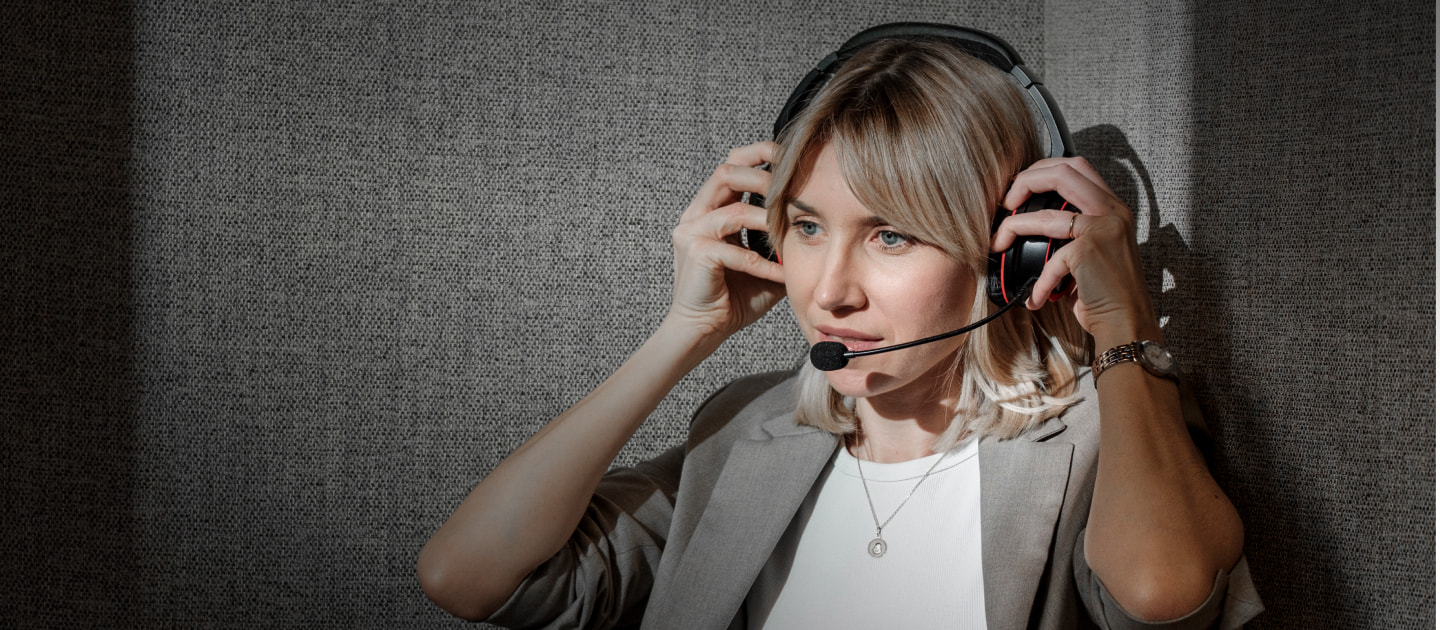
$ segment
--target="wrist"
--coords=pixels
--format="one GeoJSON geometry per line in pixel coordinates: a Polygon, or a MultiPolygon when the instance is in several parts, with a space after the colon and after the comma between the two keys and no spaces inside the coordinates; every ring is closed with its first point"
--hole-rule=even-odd
{"type": "Polygon", "coordinates": [[[655,342],[672,351],[677,351],[695,360],[686,362],[696,365],[720,347],[728,336],[713,326],[671,313],[665,317],[651,338],[655,342]]]}
{"type": "Polygon", "coordinates": [[[1094,350],[1097,355],[1117,346],[1141,340],[1164,344],[1164,334],[1157,322],[1146,322],[1128,321],[1126,322],[1110,322],[1093,326],[1091,333],[1094,343],[1094,350]]]}

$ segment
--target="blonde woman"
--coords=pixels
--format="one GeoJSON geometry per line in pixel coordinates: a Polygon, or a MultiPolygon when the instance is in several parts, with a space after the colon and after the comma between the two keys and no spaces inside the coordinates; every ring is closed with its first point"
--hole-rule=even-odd
{"type": "Polygon", "coordinates": [[[1119,351],[1094,375],[1089,349],[1134,348],[1133,342],[1164,343],[1140,272],[1132,214],[1082,158],[1038,159],[1040,142],[1022,93],[998,70],[943,41],[895,39],[872,44],[851,55],[777,140],[736,148],[704,184],[674,230],[675,295],[662,325],[607,381],[517,449],[476,487],[421,552],[417,571],[427,596],[457,616],[517,627],[776,628],[910,627],[1003,628],[1236,627],[1261,610],[1241,554],[1243,535],[1237,512],[1214,481],[1184,428],[1176,383],[1119,351]],[[632,469],[606,470],[621,448],[672,387],[725,340],[787,296],[807,342],[835,341],[855,352],[905,342],[961,327],[994,310],[984,291],[987,258],[1022,234],[1074,239],[1048,263],[1027,303],[974,332],[896,352],[857,358],[840,370],[764,374],[741,379],[718,391],[695,413],[688,442],[632,469]],[[991,237],[992,217],[1045,190],[1058,192],[1082,213],[1042,211],[1009,217],[991,237]],[[779,251],[778,263],[733,244],[740,229],[768,230],[779,251]],[[737,202],[744,192],[767,194],[768,211],[737,202]],[[1067,274],[1074,287],[1046,299],[1067,274]]]}

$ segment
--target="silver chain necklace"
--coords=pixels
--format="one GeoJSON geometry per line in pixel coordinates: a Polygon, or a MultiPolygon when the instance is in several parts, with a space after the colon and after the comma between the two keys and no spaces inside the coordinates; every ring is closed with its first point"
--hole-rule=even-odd
{"type": "Polygon", "coordinates": [[[857,470],[862,481],[862,488],[864,488],[868,503],[876,529],[876,537],[869,542],[867,548],[868,554],[874,558],[881,558],[887,552],[887,544],[882,535],[883,528],[888,525],[908,501],[921,484],[925,481],[944,458],[943,453],[932,465],[910,491],[887,519],[883,523],[879,521],[860,462],[860,457],[856,456],[857,470]]]}

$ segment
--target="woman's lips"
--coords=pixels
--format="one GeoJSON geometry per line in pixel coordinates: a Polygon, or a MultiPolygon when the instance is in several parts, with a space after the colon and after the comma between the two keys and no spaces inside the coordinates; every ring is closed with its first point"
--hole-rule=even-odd
{"type": "Polygon", "coordinates": [[[816,330],[822,335],[821,341],[833,341],[843,343],[849,351],[862,351],[879,347],[883,337],[873,335],[849,329],[827,326],[817,326],[816,330]]]}

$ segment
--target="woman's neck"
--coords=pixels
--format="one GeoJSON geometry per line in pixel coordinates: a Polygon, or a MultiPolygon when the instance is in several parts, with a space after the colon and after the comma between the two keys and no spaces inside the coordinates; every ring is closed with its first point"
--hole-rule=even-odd
{"type": "Polygon", "coordinates": [[[881,396],[856,400],[855,408],[858,430],[851,438],[852,451],[858,458],[879,463],[893,463],[913,460],[933,454],[933,446],[938,437],[949,425],[953,417],[953,402],[947,398],[925,397],[902,397],[881,396]]]}

